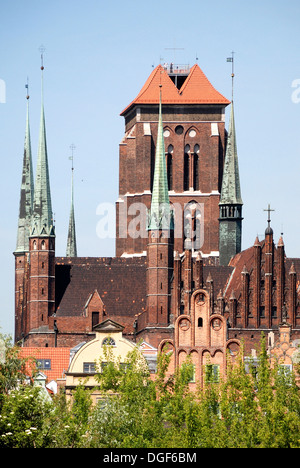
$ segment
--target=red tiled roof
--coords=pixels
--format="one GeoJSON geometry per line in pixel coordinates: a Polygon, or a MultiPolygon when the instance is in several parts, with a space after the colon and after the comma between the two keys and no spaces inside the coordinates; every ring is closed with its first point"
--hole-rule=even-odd
{"type": "MultiPolygon", "coordinates": [[[[68,370],[70,357],[70,348],[65,348],[59,347],[55,348],[49,347],[24,347],[20,349],[20,357],[25,358],[42,359],[51,361],[51,369],[47,369],[41,368],[40,371],[47,376],[47,380],[48,382],[59,379],[64,377],[64,373],[68,370]]],[[[26,366],[26,370],[30,376],[31,374],[31,367],[29,362],[26,366]]]]}
{"type": "Polygon", "coordinates": [[[135,99],[122,111],[121,116],[135,104],[159,104],[159,85],[162,84],[162,104],[218,104],[227,105],[231,102],[228,100],[214,88],[198,65],[196,64],[191,68],[188,76],[180,89],[177,88],[169,76],[166,69],[160,65],[155,68],[152,72],[139,93],[135,99]]]}

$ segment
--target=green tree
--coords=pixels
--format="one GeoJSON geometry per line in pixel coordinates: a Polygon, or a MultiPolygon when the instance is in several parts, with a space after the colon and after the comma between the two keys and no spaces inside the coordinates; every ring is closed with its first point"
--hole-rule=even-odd
{"type": "MultiPolygon", "coordinates": [[[[0,361],[0,394],[2,397],[18,385],[26,380],[26,363],[31,360],[27,358],[22,358],[20,355],[20,348],[12,344],[12,338],[9,336],[0,334],[0,340],[2,345],[1,349],[2,353],[1,354],[2,358],[0,361]]],[[[1,406],[1,399],[0,401],[0,408],[1,406]]]]}
{"type": "Polygon", "coordinates": [[[50,448],[58,447],[133,448],[191,448],[204,447],[215,448],[300,447],[300,407],[299,388],[296,384],[295,376],[278,363],[271,367],[264,336],[262,338],[257,362],[239,357],[233,366],[228,358],[226,378],[218,380],[207,377],[203,388],[190,385],[194,367],[189,359],[172,376],[168,372],[171,354],[161,354],[158,358],[156,375],[150,375],[145,359],[137,348],[127,355],[125,362],[121,363],[119,358],[114,358],[109,346],[106,351],[106,364],[98,374],[98,383],[103,397],[96,406],[92,406],[90,392],[85,386],[85,381],[78,385],[71,403],[67,402],[64,394],[56,395],[49,404],[43,397],[41,391],[24,380],[24,361],[18,362],[18,350],[7,344],[7,359],[4,366],[2,361],[2,405],[0,409],[0,447],[27,447],[50,448]]]}

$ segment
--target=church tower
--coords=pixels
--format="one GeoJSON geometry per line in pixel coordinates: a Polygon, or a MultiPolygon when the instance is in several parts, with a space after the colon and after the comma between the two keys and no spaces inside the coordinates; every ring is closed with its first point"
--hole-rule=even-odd
{"type": "Polygon", "coordinates": [[[151,327],[168,327],[170,320],[170,299],[171,297],[170,284],[173,271],[173,218],[170,206],[168,191],[168,187],[162,119],[161,92],[161,86],[160,89],[159,116],[155,161],[155,165],[152,196],[148,220],[148,238],[147,261],[147,325],[151,327]]]}
{"type": "Polygon", "coordinates": [[[34,187],[32,162],[29,116],[29,95],[27,95],[27,112],[25,136],[23,164],[20,197],[18,224],[17,235],[17,242],[16,249],[14,253],[15,259],[15,341],[19,341],[22,337],[22,331],[26,324],[27,313],[28,289],[29,259],[29,238],[31,226],[31,221],[33,206],[34,187]]]}
{"type": "Polygon", "coordinates": [[[220,202],[219,204],[220,210],[220,216],[219,220],[220,226],[219,242],[220,260],[220,265],[227,265],[232,257],[241,251],[242,233],[242,203],[238,161],[235,126],[233,101],[232,101],[228,136],[225,159],[220,202]]]}
{"type": "Polygon", "coordinates": [[[53,219],[48,162],[44,108],[43,97],[43,72],[44,68],[42,64],[42,97],[37,165],[35,185],[31,229],[31,233],[29,238],[30,268],[29,285],[30,293],[29,302],[28,325],[27,332],[30,332],[31,338],[29,346],[31,342],[35,345],[39,342],[39,338],[35,336],[44,331],[48,328],[48,320],[55,310],[55,231],[53,223],[53,219]]]}
{"type": "Polygon", "coordinates": [[[119,157],[119,197],[116,204],[117,219],[116,248],[116,256],[128,256],[147,255],[147,238],[146,211],[150,209],[154,180],[155,157],[158,128],[158,111],[159,101],[157,89],[162,84],[163,130],[165,145],[164,156],[166,161],[168,190],[171,207],[174,212],[174,249],[181,255],[184,251],[185,239],[190,238],[192,251],[200,250],[202,257],[219,257],[219,207],[225,150],[225,107],[231,103],[214,88],[198,65],[192,67],[172,65],[166,66],[159,65],[152,72],[137,96],[121,113],[125,120],[125,134],[120,144],[119,157]]]}

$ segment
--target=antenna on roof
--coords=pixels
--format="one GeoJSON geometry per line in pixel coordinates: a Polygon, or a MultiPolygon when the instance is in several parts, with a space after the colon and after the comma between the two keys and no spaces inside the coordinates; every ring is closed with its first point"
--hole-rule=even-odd
{"type": "Polygon", "coordinates": [[[184,48],[179,48],[173,47],[171,48],[165,48],[165,50],[173,50],[174,54],[174,65],[176,62],[176,55],[175,57],[176,50],[184,50],[184,48]]]}
{"type": "Polygon", "coordinates": [[[234,75],[235,77],[234,72],[234,51],[232,51],[232,56],[227,58],[227,62],[231,62],[232,64],[232,71],[231,75],[232,81],[232,101],[233,99],[234,82],[234,75]]]}

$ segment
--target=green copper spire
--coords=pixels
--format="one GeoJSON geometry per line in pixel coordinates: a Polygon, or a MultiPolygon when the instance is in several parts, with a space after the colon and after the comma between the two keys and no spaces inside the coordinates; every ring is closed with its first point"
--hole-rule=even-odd
{"type": "Polygon", "coordinates": [[[166,164],[165,155],[165,149],[163,131],[161,96],[161,86],[160,89],[159,116],[158,126],[157,143],[156,147],[154,176],[152,193],[151,206],[149,216],[148,230],[168,229],[173,228],[173,221],[171,217],[170,202],[169,203],[168,185],[166,164]]]}
{"type": "MultiPolygon", "coordinates": [[[[32,165],[31,142],[30,136],[29,113],[29,95],[27,95],[27,111],[26,124],[24,148],[23,165],[21,187],[20,194],[19,217],[18,221],[17,244],[15,253],[23,253],[29,251],[29,239],[33,206],[34,186],[32,165]]],[[[27,89],[28,85],[26,85],[27,89]]]]}
{"type": "Polygon", "coordinates": [[[231,111],[228,136],[225,159],[221,192],[220,205],[236,204],[242,205],[241,191],[240,184],[238,161],[235,127],[233,100],[231,106],[231,111]]]}
{"type": "Polygon", "coordinates": [[[73,177],[74,173],[73,162],[73,155],[72,157],[72,173],[71,194],[71,206],[69,222],[68,236],[67,241],[67,245],[66,256],[69,257],[77,257],[77,251],[76,234],[75,225],[74,204],[74,184],[73,177]]]}
{"type": "Polygon", "coordinates": [[[51,199],[49,174],[46,137],[45,121],[43,97],[43,72],[44,66],[41,67],[42,73],[42,88],[41,111],[40,126],[39,137],[38,154],[36,176],[34,197],[33,210],[32,231],[31,235],[39,236],[40,235],[54,235],[53,219],[51,199]]]}
{"type": "Polygon", "coordinates": [[[219,227],[219,261],[220,265],[228,265],[232,257],[241,251],[242,237],[242,202],[240,185],[238,161],[236,139],[234,117],[233,101],[232,100],[229,130],[226,151],[220,202],[219,203],[220,208],[219,227]]]}

